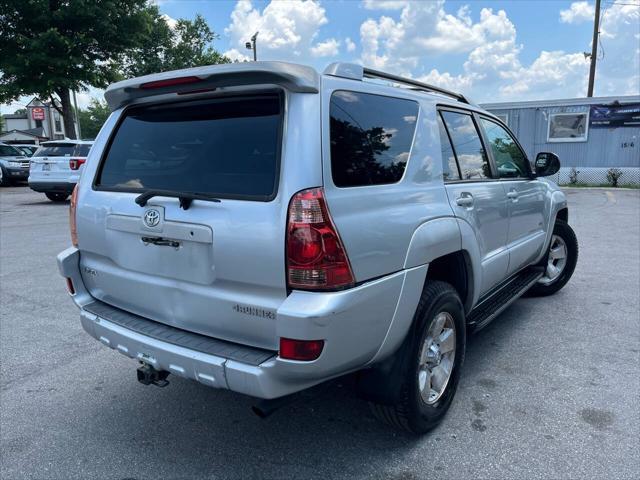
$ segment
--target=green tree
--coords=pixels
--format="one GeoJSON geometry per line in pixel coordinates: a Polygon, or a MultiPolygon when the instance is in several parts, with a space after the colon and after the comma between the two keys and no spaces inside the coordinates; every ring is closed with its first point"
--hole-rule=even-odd
{"type": "Polygon", "coordinates": [[[211,30],[206,21],[201,15],[197,14],[194,20],[180,19],[176,21],[175,26],[171,28],[156,6],[149,6],[147,13],[149,17],[149,28],[141,43],[129,51],[122,72],[128,77],[134,77],[159,72],[206,65],[229,63],[230,59],[221,54],[213,48],[213,41],[220,37],[211,30]]]}
{"type": "Polygon", "coordinates": [[[111,112],[106,103],[95,99],[93,99],[86,110],[79,110],[78,117],[83,138],[90,139],[94,139],[107,119],[111,112]]]}
{"type": "Polygon", "coordinates": [[[0,103],[7,103],[24,95],[36,95],[42,99],[50,99],[62,115],[67,136],[75,139],[70,90],[83,90],[88,85],[103,88],[121,77],[121,62],[128,51],[145,41],[149,33],[150,12],[146,0],[0,0],[0,103]],[[54,95],[58,97],[59,102],[54,101],[54,95]]]}

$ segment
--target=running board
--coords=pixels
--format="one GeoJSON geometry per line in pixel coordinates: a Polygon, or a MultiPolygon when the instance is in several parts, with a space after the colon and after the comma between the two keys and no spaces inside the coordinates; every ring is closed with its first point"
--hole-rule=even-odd
{"type": "Polygon", "coordinates": [[[486,326],[516,300],[520,297],[541,278],[544,273],[544,268],[540,267],[531,267],[519,273],[476,306],[469,314],[467,323],[472,330],[477,331],[486,326]]]}

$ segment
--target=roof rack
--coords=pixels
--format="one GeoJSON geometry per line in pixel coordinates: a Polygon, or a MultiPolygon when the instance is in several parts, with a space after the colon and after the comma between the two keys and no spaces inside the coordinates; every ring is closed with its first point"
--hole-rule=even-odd
{"type": "Polygon", "coordinates": [[[439,94],[451,97],[463,103],[472,104],[472,102],[462,94],[439,87],[408,78],[399,76],[349,63],[336,62],[331,64],[325,69],[324,74],[339,77],[362,81],[366,78],[385,80],[410,87],[411,89],[439,94]]]}

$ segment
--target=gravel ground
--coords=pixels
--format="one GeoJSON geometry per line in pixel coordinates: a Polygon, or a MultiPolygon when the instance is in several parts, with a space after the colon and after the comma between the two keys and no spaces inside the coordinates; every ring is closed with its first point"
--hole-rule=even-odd
{"type": "Polygon", "coordinates": [[[250,412],[251,399],[173,377],[168,388],[143,387],[135,379],[136,363],[96,342],[82,331],[77,311],[68,298],[55,264],[55,255],[69,245],[67,204],[54,204],[23,186],[0,191],[0,478],[5,479],[44,479],[357,478],[389,479],[490,478],[640,478],[640,191],[569,189],[570,219],[580,241],[580,260],[572,281],[554,297],[520,299],[487,328],[470,338],[460,387],[448,416],[439,428],[422,438],[402,434],[374,421],[365,403],[356,398],[350,379],[330,383],[319,395],[303,395],[303,399],[263,421],[250,412]]]}

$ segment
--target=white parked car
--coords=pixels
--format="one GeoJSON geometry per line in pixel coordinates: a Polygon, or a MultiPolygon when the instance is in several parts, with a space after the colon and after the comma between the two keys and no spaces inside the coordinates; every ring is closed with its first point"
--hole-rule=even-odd
{"type": "Polygon", "coordinates": [[[31,189],[35,191],[44,193],[52,201],[58,202],[65,201],[73,190],[80,176],[85,161],[93,142],[78,140],[59,140],[55,141],[43,142],[31,159],[31,164],[28,182],[31,189]]]}

